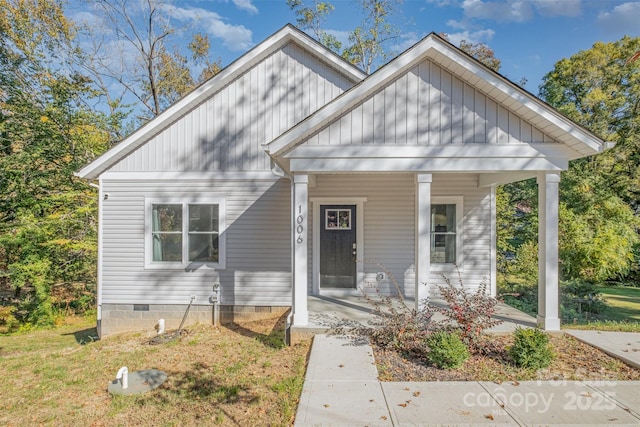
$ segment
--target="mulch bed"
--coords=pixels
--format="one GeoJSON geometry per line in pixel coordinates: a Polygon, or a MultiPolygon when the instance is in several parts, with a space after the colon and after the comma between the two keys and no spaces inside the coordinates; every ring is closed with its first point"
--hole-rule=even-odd
{"type": "Polygon", "coordinates": [[[548,368],[537,371],[524,370],[514,366],[510,360],[506,350],[513,342],[512,335],[488,335],[483,340],[482,351],[475,353],[458,369],[440,369],[430,365],[426,359],[419,355],[403,355],[393,351],[374,346],[374,353],[380,380],[385,381],[486,381],[561,380],[640,380],[640,370],[633,368],[610,356],[565,334],[551,336],[550,340],[556,356],[548,368]]]}

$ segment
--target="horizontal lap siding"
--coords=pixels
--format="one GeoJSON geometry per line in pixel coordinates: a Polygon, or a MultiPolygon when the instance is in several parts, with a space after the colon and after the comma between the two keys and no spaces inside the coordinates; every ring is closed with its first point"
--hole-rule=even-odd
{"type": "Polygon", "coordinates": [[[227,304],[250,305],[289,305],[291,300],[290,249],[290,186],[288,180],[270,181],[183,181],[169,182],[109,180],[105,179],[102,186],[109,197],[103,203],[103,303],[187,304],[192,294],[197,296],[196,303],[207,303],[214,283],[221,283],[223,303],[227,304]],[[195,271],[144,269],[144,253],[145,197],[178,199],[193,196],[201,198],[222,196],[226,198],[226,269],[220,270],[200,268],[195,271]]]}
{"type": "MultiPolygon", "coordinates": [[[[387,281],[380,283],[376,282],[376,272],[383,270],[377,263],[393,274],[402,290],[412,287],[415,280],[414,259],[414,175],[334,175],[317,176],[316,188],[310,188],[310,197],[334,197],[338,198],[359,197],[366,197],[368,201],[364,202],[364,259],[365,283],[378,285],[384,293],[389,291],[391,284],[387,281]]],[[[312,273],[310,264],[310,285],[312,273]]]]}
{"type": "MultiPolygon", "coordinates": [[[[478,178],[476,174],[437,174],[433,176],[432,196],[463,196],[463,208],[464,212],[463,223],[463,254],[464,262],[460,270],[463,284],[467,287],[476,288],[485,277],[488,281],[491,277],[491,194],[489,188],[479,188],[477,182],[478,178]]],[[[431,284],[444,284],[441,274],[431,271],[431,284]]],[[[454,284],[458,284],[457,272],[453,270],[445,273],[450,278],[454,284]]]]}
{"type": "MultiPolygon", "coordinates": [[[[376,282],[376,273],[385,269],[391,273],[406,296],[413,296],[415,288],[415,179],[413,174],[399,175],[318,175],[315,188],[310,188],[310,198],[332,198],[367,197],[364,207],[364,254],[365,288],[371,291],[373,286],[386,293],[395,289],[391,280],[376,282]]],[[[490,258],[491,250],[491,206],[490,189],[477,187],[477,174],[433,174],[432,196],[463,196],[463,241],[464,263],[460,270],[465,286],[477,287],[483,277],[490,278],[491,270],[490,258]]],[[[438,272],[432,271],[430,282],[440,284],[444,282],[438,272]]],[[[446,273],[457,283],[457,273],[452,270],[446,273]]],[[[313,284],[311,262],[309,268],[309,287],[313,284]]],[[[310,241],[309,254],[313,247],[310,241]]]]}
{"type": "Polygon", "coordinates": [[[259,63],[157,135],[139,149],[121,161],[110,170],[115,171],[201,171],[206,170],[239,171],[270,170],[270,160],[261,145],[272,140],[352,86],[351,82],[335,70],[291,42],[259,63]]]}
{"type": "Polygon", "coordinates": [[[377,92],[308,139],[307,144],[350,144],[425,145],[481,143],[497,144],[530,143],[546,143],[555,142],[552,138],[480,91],[441,67],[429,61],[424,61],[377,92]]]}

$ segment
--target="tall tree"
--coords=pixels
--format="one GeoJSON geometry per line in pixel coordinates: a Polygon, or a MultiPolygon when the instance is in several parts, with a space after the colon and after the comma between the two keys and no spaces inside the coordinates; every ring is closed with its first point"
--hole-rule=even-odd
{"type": "Polygon", "coordinates": [[[18,305],[29,322],[47,324],[53,321],[56,303],[52,290],[55,286],[76,283],[95,283],[96,225],[95,191],[73,179],[72,172],[104,150],[107,139],[104,117],[87,110],[85,100],[92,95],[87,78],[69,69],[77,52],[73,45],[74,27],[64,18],[61,3],[53,1],[23,0],[0,0],[0,152],[0,276],[4,276],[4,284],[14,289],[18,305]],[[25,288],[33,289],[32,293],[19,292],[25,288]]]}
{"type": "Polygon", "coordinates": [[[553,70],[545,76],[539,91],[542,97],[561,112],[605,140],[617,143],[614,148],[598,156],[573,162],[569,171],[563,175],[561,191],[566,206],[561,225],[565,236],[561,243],[561,252],[564,270],[569,276],[577,276],[596,281],[623,276],[638,265],[638,234],[640,207],[640,63],[628,61],[640,48],[640,38],[625,37],[614,43],[595,43],[593,47],[558,62],[553,70]]]}
{"type": "Polygon", "coordinates": [[[358,8],[363,15],[362,23],[353,30],[349,32],[348,45],[345,46],[323,28],[327,17],[334,11],[334,6],[330,2],[314,0],[312,6],[307,6],[304,0],[287,0],[287,3],[297,16],[297,25],[304,30],[311,30],[318,40],[324,45],[368,73],[377,67],[387,62],[395,53],[389,49],[389,45],[399,37],[400,31],[391,22],[390,18],[397,12],[396,7],[400,0],[357,0],[358,8]]]}
{"type": "Polygon", "coordinates": [[[175,39],[183,29],[172,26],[170,12],[164,0],[144,0],[140,1],[120,0],[97,0],[90,2],[94,10],[104,21],[106,28],[112,29],[112,33],[103,34],[102,39],[92,28],[84,28],[96,42],[92,51],[87,57],[87,69],[91,70],[96,82],[102,82],[102,91],[107,94],[113,91],[111,83],[115,81],[123,90],[110,101],[116,106],[123,106],[123,101],[129,95],[145,108],[138,118],[142,122],[158,115],[170,105],[205,79],[209,78],[220,70],[220,63],[209,59],[210,42],[206,35],[194,34],[188,46],[190,55],[183,51],[175,39]],[[192,75],[196,68],[202,70],[197,76],[192,75]]]}

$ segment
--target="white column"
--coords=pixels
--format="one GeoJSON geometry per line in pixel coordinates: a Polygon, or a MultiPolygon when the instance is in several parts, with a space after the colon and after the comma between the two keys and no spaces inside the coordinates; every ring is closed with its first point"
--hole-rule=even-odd
{"type": "Polygon", "coordinates": [[[308,234],[308,175],[302,174],[295,174],[293,181],[293,198],[292,202],[293,214],[292,234],[293,242],[293,314],[293,325],[298,326],[304,326],[308,324],[308,309],[307,305],[308,283],[308,244],[307,240],[308,234]]]}
{"type": "Polygon", "coordinates": [[[558,248],[558,222],[560,173],[543,173],[538,176],[539,220],[539,234],[538,239],[539,251],[538,310],[537,323],[540,328],[550,331],[560,331],[558,268],[559,263],[558,248]]]}
{"type": "Polygon", "coordinates": [[[416,245],[415,264],[416,272],[415,295],[415,303],[416,309],[423,308],[429,293],[430,267],[430,249],[431,209],[431,192],[432,174],[417,174],[416,177],[417,186],[416,191],[416,245]]]}

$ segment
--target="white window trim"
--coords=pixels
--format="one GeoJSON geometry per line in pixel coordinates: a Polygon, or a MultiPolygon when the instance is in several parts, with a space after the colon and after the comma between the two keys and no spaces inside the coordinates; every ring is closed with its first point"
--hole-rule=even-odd
{"type": "MultiPolygon", "coordinates": [[[[450,272],[455,270],[459,271],[463,271],[464,261],[464,255],[463,241],[464,229],[463,225],[464,219],[464,196],[431,196],[431,205],[450,204],[454,204],[456,207],[456,263],[438,263],[430,262],[430,269],[437,272],[444,271],[450,272]]],[[[431,230],[429,230],[429,248],[431,244],[431,230]]],[[[431,215],[431,211],[427,214],[431,215]]]]}
{"type": "Polygon", "coordinates": [[[169,270],[203,268],[226,269],[226,205],[224,197],[202,198],[145,198],[145,224],[144,228],[145,238],[145,269],[159,269],[169,270]],[[188,261],[188,250],[187,246],[188,238],[188,219],[189,221],[188,208],[188,204],[199,204],[203,205],[212,204],[218,205],[218,234],[219,254],[217,263],[209,262],[204,262],[188,261]],[[183,235],[182,248],[182,254],[183,262],[169,262],[153,261],[152,224],[152,206],[155,204],[178,204],[182,205],[183,212],[182,237],[183,235]]]}

